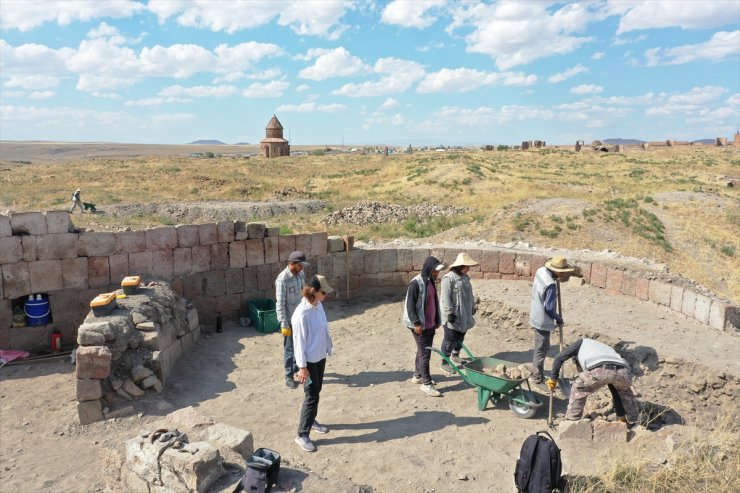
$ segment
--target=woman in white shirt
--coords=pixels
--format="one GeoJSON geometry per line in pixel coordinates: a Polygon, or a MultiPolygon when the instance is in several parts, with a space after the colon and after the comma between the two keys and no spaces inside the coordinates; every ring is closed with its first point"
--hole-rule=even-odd
{"type": "Polygon", "coordinates": [[[316,418],[327,356],[332,354],[332,341],[322,303],[333,290],[323,275],[316,275],[304,287],[302,300],[292,315],[291,322],[296,364],[299,369],[296,375],[299,382],[304,385],[304,400],[301,411],[298,432],[295,442],[304,450],[310,452],[316,451],[316,447],[310,438],[310,432],[328,433],[328,428],[318,422],[316,418]]]}

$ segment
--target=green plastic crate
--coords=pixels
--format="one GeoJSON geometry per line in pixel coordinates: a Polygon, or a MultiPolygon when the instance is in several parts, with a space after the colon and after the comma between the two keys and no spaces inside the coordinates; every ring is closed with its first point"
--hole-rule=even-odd
{"type": "Polygon", "coordinates": [[[270,333],[279,331],[280,327],[276,313],[276,305],[275,300],[269,299],[256,299],[248,302],[248,307],[249,315],[253,325],[257,331],[264,333],[270,333]]]}

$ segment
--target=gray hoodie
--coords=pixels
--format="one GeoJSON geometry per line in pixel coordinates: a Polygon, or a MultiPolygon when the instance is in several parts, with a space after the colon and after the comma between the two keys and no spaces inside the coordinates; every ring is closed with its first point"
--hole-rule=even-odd
{"type": "Polygon", "coordinates": [[[474,300],[471,282],[468,275],[461,275],[451,269],[442,279],[441,286],[440,306],[445,327],[464,333],[475,325],[475,319],[473,315],[474,305],[474,300]],[[452,324],[447,320],[450,314],[455,314],[455,320],[452,324]]]}

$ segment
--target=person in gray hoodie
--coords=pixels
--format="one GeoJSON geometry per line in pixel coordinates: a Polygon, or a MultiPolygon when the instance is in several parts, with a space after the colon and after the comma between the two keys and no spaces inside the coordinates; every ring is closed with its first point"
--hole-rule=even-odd
{"type": "MultiPolygon", "coordinates": [[[[444,331],[444,337],[441,348],[444,355],[451,358],[454,363],[462,363],[459,354],[467,331],[475,325],[474,315],[476,311],[472,287],[468,273],[470,267],[478,265],[467,253],[463,252],[458,254],[456,259],[450,267],[450,271],[442,278],[440,302],[444,331]]],[[[444,359],[440,367],[447,375],[455,375],[452,367],[444,359]]]]}
{"type": "Polygon", "coordinates": [[[409,284],[404,306],[403,323],[411,331],[417,346],[414,375],[411,381],[421,385],[421,390],[430,396],[438,397],[442,394],[434,387],[434,383],[431,378],[429,366],[431,354],[431,350],[426,348],[432,347],[436,329],[442,323],[437,291],[435,284],[440,271],[444,269],[444,265],[436,257],[430,256],[425,259],[420,274],[414,277],[409,284]]]}

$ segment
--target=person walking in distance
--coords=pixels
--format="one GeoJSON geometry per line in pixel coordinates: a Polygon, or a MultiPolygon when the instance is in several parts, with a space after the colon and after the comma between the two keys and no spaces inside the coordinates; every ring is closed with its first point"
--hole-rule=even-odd
{"type": "Polygon", "coordinates": [[[316,419],[326,363],[326,357],[332,355],[333,344],[322,302],[334,291],[323,275],[314,275],[302,291],[303,298],[291,317],[293,331],[292,338],[294,342],[296,364],[299,368],[296,374],[299,382],[304,385],[304,399],[301,411],[297,435],[294,441],[304,450],[310,452],[316,451],[316,446],[310,438],[310,432],[325,434],[329,432],[328,427],[319,423],[316,419]]]}
{"type": "Polygon", "coordinates": [[[291,318],[294,311],[301,302],[303,289],[305,285],[305,275],[302,270],[308,263],[304,253],[300,251],[294,251],[289,255],[288,264],[275,280],[276,298],[276,315],[281,328],[281,332],[284,337],[284,373],[286,386],[292,389],[298,388],[298,384],[293,377],[297,370],[294,353],[294,346],[291,325],[291,318]]]}
{"type": "Polygon", "coordinates": [[[79,187],[72,195],[72,206],[69,212],[71,214],[72,214],[75,208],[79,206],[80,213],[84,213],[84,209],[80,194],[81,194],[81,190],[79,187]]]}
{"type": "Polygon", "coordinates": [[[436,389],[431,378],[429,367],[431,352],[428,348],[432,347],[435,333],[441,322],[441,318],[437,290],[435,284],[440,271],[444,269],[444,265],[435,257],[429,256],[424,261],[421,272],[411,280],[408,287],[404,306],[403,323],[410,330],[415,340],[417,348],[414,373],[411,382],[421,384],[420,389],[429,396],[438,397],[442,394],[436,389]]]}
{"type": "MultiPolygon", "coordinates": [[[[452,361],[458,364],[462,362],[459,355],[467,331],[475,325],[475,317],[476,310],[471,281],[467,274],[470,268],[479,264],[463,251],[450,266],[450,271],[442,277],[440,302],[444,333],[444,337],[441,348],[444,355],[450,357],[452,361]]],[[[450,376],[455,373],[451,366],[443,360],[440,368],[450,376]]]]}
{"type": "Polygon", "coordinates": [[[530,317],[530,324],[534,331],[533,380],[535,384],[542,384],[544,380],[544,361],[550,347],[550,336],[556,325],[562,327],[564,322],[557,309],[558,287],[556,280],[574,272],[576,268],[563,257],[554,257],[546,261],[544,265],[536,271],[531,292],[530,317]]]}

